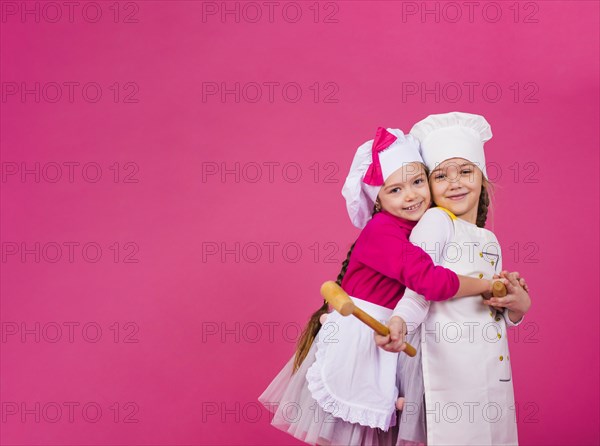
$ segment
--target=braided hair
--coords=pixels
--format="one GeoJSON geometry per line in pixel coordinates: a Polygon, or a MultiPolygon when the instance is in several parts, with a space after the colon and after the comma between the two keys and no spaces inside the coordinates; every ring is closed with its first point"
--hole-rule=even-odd
{"type": "Polygon", "coordinates": [[[491,183],[484,177],[483,179],[481,191],[478,205],[476,223],[477,226],[483,228],[485,225],[487,219],[489,204],[490,206],[490,194],[488,189],[491,189],[491,183]]]}

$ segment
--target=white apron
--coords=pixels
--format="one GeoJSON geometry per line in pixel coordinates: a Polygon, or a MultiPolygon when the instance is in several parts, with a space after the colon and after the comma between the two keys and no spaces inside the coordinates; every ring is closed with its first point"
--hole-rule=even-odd
{"type": "MultiPolygon", "coordinates": [[[[398,394],[396,383],[396,373],[398,353],[387,352],[375,344],[374,331],[369,327],[352,315],[345,317],[334,311],[328,315],[327,321],[321,328],[315,341],[317,345],[316,360],[308,370],[306,377],[311,395],[323,410],[348,422],[381,429],[385,431],[396,424],[396,410],[395,405],[398,394]]],[[[393,310],[353,297],[354,304],[385,324],[389,318],[393,310]]]]}
{"type": "MultiPolygon", "coordinates": [[[[515,404],[505,320],[503,316],[482,303],[481,295],[431,303],[427,319],[421,326],[423,375],[425,392],[427,439],[428,445],[518,445],[515,404]]],[[[501,252],[496,237],[492,232],[459,219],[453,219],[455,231],[454,237],[445,247],[441,264],[461,275],[490,279],[501,270],[501,252]]]]}

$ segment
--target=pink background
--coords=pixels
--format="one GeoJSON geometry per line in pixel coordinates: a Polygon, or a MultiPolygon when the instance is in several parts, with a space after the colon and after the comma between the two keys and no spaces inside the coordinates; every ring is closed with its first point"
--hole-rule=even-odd
{"type": "Polygon", "coordinates": [[[336,276],[343,256],[358,233],[349,222],[340,190],[356,147],[373,136],[377,125],[406,130],[429,114],[458,110],[485,115],[495,135],[487,145],[487,160],[497,168],[495,212],[489,223],[503,245],[505,268],[520,271],[530,283],[534,305],[523,327],[511,334],[511,351],[521,444],[598,444],[598,155],[599,149],[598,2],[479,3],[470,20],[464,3],[426,3],[440,14],[421,16],[422,2],[356,2],[320,3],[318,18],[312,2],[279,2],[270,21],[265,5],[258,21],[255,5],[238,4],[240,15],[220,15],[222,3],[146,1],[119,5],[116,23],[114,2],[98,2],[103,14],[95,24],[93,4],[82,16],[83,1],[69,21],[66,5],[60,18],[44,3],[26,2],[28,8],[40,7],[40,22],[32,15],[21,16],[21,2],[2,2],[1,59],[2,252],[1,443],[20,445],[114,445],[299,444],[293,438],[269,426],[270,415],[255,400],[293,353],[297,330],[320,303],[319,285],[336,276]],[[81,85],[96,81],[103,90],[97,103],[82,97],[81,85]],[[65,85],[57,103],[51,82],[79,82],[71,102],[65,85]],[[84,258],[81,246],[96,242],[103,252],[97,263],[84,258]],[[94,183],[92,167],[83,179],[81,167],[88,162],[99,164],[103,177],[94,183]],[[212,86],[233,88],[240,83],[240,95],[207,94],[212,86]],[[40,162],[40,179],[21,175],[22,166],[32,169],[40,162]],[[282,85],[293,82],[300,86],[303,96],[294,103],[294,83],[283,96],[282,85]],[[22,85],[32,90],[40,82],[40,102],[32,94],[21,97],[22,85]],[[31,253],[22,258],[22,246],[33,251],[39,241],[40,260],[31,253]],[[71,182],[65,162],[79,162],[71,182]],[[53,163],[62,166],[62,178],[54,183],[53,163]],[[421,95],[423,89],[434,89],[437,81],[441,95],[421,95]],[[221,177],[223,167],[233,170],[237,161],[240,171],[221,177]],[[62,257],[54,263],[55,242],[62,247],[62,257]],[[79,243],[69,261],[67,242],[79,243]],[[466,84],[479,83],[470,99],[466,84]],[[257,98],[253,81],[261,86],[262,96],[257,98]],[[114,100],[115,82],[121,95],[114,100]]]}

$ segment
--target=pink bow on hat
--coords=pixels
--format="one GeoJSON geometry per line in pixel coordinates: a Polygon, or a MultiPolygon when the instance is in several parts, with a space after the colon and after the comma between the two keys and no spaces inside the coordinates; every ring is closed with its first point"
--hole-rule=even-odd
{"type": "Polygon", "coordinates": [[[384,180],[379,156],[379,152],[387,148],[396,141],[397,137],[390,133],[384,127],[378,127],[372,148],[372,162],[367,171],[363,180],[364,183],[374,186],[380,186],[384,184],[384,180]]]}

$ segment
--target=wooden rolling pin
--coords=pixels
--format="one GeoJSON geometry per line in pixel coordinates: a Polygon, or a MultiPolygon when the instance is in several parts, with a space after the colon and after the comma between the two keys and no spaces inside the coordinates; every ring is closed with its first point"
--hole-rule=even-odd
{"type": "MultiPolygon", "coordinates": [[[[326,281],[321,288],[321,294],[326,301],[338,312],[343,316],[353,315],[370,327],[380,335],[385,336],[390,334],[388,327],[383,324],[356,306],[347,293],[334,281],[326,281]]],[[[413,358],[416,354],[416,349],[408,343],[406,343],[405,353],[413,358]]]]}
{"type": "MultiPolygon", "coordinates": [[[[507,291],[505,284],[499,281],[495,281],[492,287],[492,296],[495,297],[504,297],[508,294],[507,291]]],[[[491,297],[485,297],[485,294],[483,299],[487,300],[491,297]]]]}
{"type": "Polygon", "coordinates": [[[495,282],[492,287],[492,293],[494,297],[504,297],[508,294],[507,291],[505,284],[499,281],[495,282]]]}

